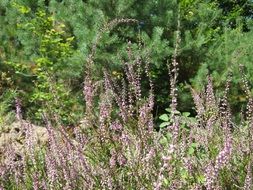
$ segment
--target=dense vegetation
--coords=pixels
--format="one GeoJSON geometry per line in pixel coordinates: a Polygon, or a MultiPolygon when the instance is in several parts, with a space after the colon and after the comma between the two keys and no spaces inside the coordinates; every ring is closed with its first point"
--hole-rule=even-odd
{"type": "Polygon", "coordinates": [[[116,1],[80,0],[1,0],[0,5],[0,136],[11,129],[7,127],[14,121],[19,121],[22,133],[20,139],[21,149],[16,152],[15,143],[7,143],[0,147],[0,189],[208,189],[252,189],[253,109],[252,91],[250,86],[253,82],[253,57],[251,53],[253,49],[253,2],[248,0],[205,1],[195,0],[120,0],[116,1]],[[47,129],[48,139],[46,144],[36,144],[34,130],[31,123],[43,126],[47,129]]]}

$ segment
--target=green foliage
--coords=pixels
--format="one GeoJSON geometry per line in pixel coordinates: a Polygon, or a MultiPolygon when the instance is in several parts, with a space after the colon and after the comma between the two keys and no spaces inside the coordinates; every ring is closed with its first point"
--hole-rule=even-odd
{"type": "MultiPolygon", "coordinates": [[[[74,37],[69,36],[64,30],[64,24],[60,23],[56,24],[54,18],[48,15],[45,11],[39,10],[35,14],[33,19],[29,20],[25,19],[20,21],[18,24],[18,29],[20,32],[21,36],[31,36],[35,39],[32,44],[31,48],[26,43],[25,39],[21,38],[21,42],[27,49],[25,50],[28,55],[32,55],[30,59],[33,62],[24,63],[8,62],[8,64],[14,68],[17,75],[21,75],[27,77],[31,77],[32,87],[30,86],[29,92],[25,91],[25,99],[22,101],[31,103],[33,106],[28,110],[27,115],[35,112],[36,119],[41,119],[41,114],[49,110],[53,113],[58,114],[62,119],[65,124],[74,122],[72,113],[77,111],[78,107],[74,108],[78,103],[76,97],[70,94],[70,90],[66,83],[66,76],[63,74],[73,65],[69,63],[69,59],[73,54],[73,44],[74,37]],[[46,102],[51,103],[46,106],[46,102]]],[[[16,7],[21,14],[25,14],[29,13],[29,7],[19,6],[15,4],[14,7],[16,7]]]]}
{"type": "Polygon", "coordinates": [[[0,128],[0,134],[2,130],[4,130],[5,125],[9,124],[10,123],[14,120],[14,112],[12,111],[12,107],[13,107],[12,103],[16,94],[15,93],[14,91],[10,90],[9,91],[5,91],[4,93],[0,95],[0,128]]]}
{"type": "Polygon", "coordinates": [[[210,72],[213,78],[214,84],[215,89],[220,92],[221,97],[222,95],[222,89],[224,89],[228,74],[232,74],[231,89],[229,95],[229,100],[231,103],[233,111],[237,112],[242,109],[244,110],[247,99],[244,93],[242,79],[242,74],[240,71],[240,67],[244,67],[243,71],[246,75],[246,77],[251,85],[253,81],[252,75],[253,71],[252,62],[253,60],[250,52],[252,51],[252,43],[253,35],[252,31],[246,33],[242,33],[242,27],[239,25],[237,29],[231,29],[227,28],[224,33],[217,42],[210,47],[207,58],[203,63],[199,69],[197,74],[192,81],[193,85],[198,88],[201,89],[206,82],[206,74],[210,72]]]}
{"type": "MultiPolygon", "coordinates": [[[[181,128],[189,131],[191,125],[195,123],[196,123],[196,118],[191,116],[190,117],[191,113],[189,112],[183,112],[177,111],[173,114],[175,114],[180,118],[181,124],[181,128]]],[[[165,113],[159,116],[159,119],[163,121],[162,122],[159,126],[161,129],[167,127],[173,123],[171,110],[170,108],[166,108],[165,110],[169,113],[165,113]]]]}

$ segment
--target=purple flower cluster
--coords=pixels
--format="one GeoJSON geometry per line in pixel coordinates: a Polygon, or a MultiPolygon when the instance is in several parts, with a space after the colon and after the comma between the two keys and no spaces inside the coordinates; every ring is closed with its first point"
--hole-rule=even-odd
{"type": "Polygon", "coordinates": [[[219,172],[223,167],[227,166],[232,153],[232,140],[231,136],[227,136],[229,137],[226,137],[223,149],[220,151],[215,161],[214,165],[210,163],[209,164],[206,168],[205,172],[206,182],[205,187],[206,185],[207,190],[211,190],[215,189],[216,185],[217,185],[216,182],[219,172]]]}

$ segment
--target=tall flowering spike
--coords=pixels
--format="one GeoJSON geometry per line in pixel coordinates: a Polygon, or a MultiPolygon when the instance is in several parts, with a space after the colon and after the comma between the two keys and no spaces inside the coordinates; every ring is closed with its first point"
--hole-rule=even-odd
{"type": "Polygon", "coordinates": [[[214,190],[215,188],[215,183],[217,174],[216,173],[214,167],[211,163],[209,163],[206,168],[205,171],[205,186],[207,190],[214,190]]]}
{"type": "Polygon", "coordinates": [[[250,87],[246,76],[243,70],[244,70],[244,66],[242,65],[239,66],[242,77],[243,84],[245,93],[246,93],[248,101],[247,106],[247,114],[246,112],[247,120],[250,121],[251,121],[251,120],[253,116],[252,113],[253,115],[253,99],[251,93],[250,87]]]}
{"type": "Polygon", "coordinates": [[[24,124],[25,128],[25,146],[26,144],[25,148],[27,152],[30,155],[28,155],[31,159],[34,165],[36,165],[35,156],[34,154],[35,150],[35,143],[34,130],[31,124],[30,123],[26,123],[24,124]]]}
{"type": "Polygon", "coordinates": [[[135,103],[140,100],[141,100],[141,80],[140,76],[141,70],[141,61],[140,57],[135,58],[132,51],[131,47],[131,43],[129,40],[127,50],[128,57],[128,61],[127,62],[123,62],[124,64],[124,71],[127,79],[128,87],[127,96],[128,94],[128,114],[129,116],[133,116],[134,115],[134,111],[135,103]]]}
{"type": "Polygon", "coordinates": [[[152,147],[151,148],[144,158],[143,160],[147,162],[148,162],[155,157],[156,151],[155,153],[155,149],[156,148],[152,147]]]}
{"type": "Polygon", "coordinates": [[[204,98],[202,97],[201,97],[200,93],[199,93],[195,90],[192,88],[191,87],[191,91],[192,95],[196,110],[197,114],[198,121],[199,120],[201,120],[205,112],[204,102],[204,98]]]}
{"type": "Polygon", "coordinates": [[[176,38],[174,52],[172,56],[172,70],[170,70],[170,66],[168,65],[169,74],[170,78],[170,92],[171,102],[170,106],[171,110],[171,118],[173,123],[175,122],[176,118],[177,104],[177,96],[178,96],[177,92],[178,90],[176,84],[177,84],[178,72],[178,65],[177,58],[179,49],[180,41],[181,43],[180,28],[181,23],[180,20],[180,13],[178,13],[177,24],[176,38]]]}
{"type": "Polygon", "coordinates": [[[131,50],[131,43],[129,40],[127,50],[129,62],[126,62],[125,65],[125,70],[127,77],[128,81],[130,85],[131,90],[133,91],[136,97],[136,100],[140,100],[141,96],[141,87],[140,83],[141,77],[140,79],[141,69],[141,61],[140,57],[138,57],[133,61],[132,62],[133,56],[133,54],[131,50]]]}
{"type": "Polygon", "coordinates": [[[52,162],[53,163],[58,167],[62,165],[62,148],[60,146],[59,138],[57,133],[53,128],[48,118],[45,114],[43,114],[43,118],[46,124],[46,128],[48,132],[48,141],[49,147],[48,145],[48,150],[50,153],[51,158],[53,159],[52,162]]]}
{"type": "Polygon", "coordinates": [[[174,142],[175,144],[178,139],[180,126],[180,122],[179,119],[181,119],[177,116],[175,116],[174,121],[170,127],[172,129],[172,133],[173,137],[172,136],[173,144],[174,142]]]}
{"type": "Polygon", "coordinates": [[[93,100],[96,90],[96,86],[89,75],[88,74],[85,78],[84,83],[83,93],[84,95],[86,106],[86,113],[91,114],[93,106],[93,100]]]}
{"type": "Polygon", "coordinates": [[[248,130],[250,138],[249,141],[249,148],[252,153],[253,151],[253,118],[252,116],[251,122],[249,126],[249,130],[248,128],[249,132],[248,130]]]}
{"type": "Polygon", "coordinates": [[[17,120],[20,120],[18,121],[22,120],[22,115],[21,104],[21,100],[18,98],[15,99],[16,109],[16,116],[17,120]]]}
{"type": "Polygon", "coordinates": [[[138,98],[136,99],[140,100],[141,98],[141,92],[142,94],[141,89],[141,81],[140,83],[141,79],[141,70],[142,66],[141,68],[142,64],[141,59],[140,57],[137,57],[135,61],[136,61],[136,94],[138,98]]]}
{"type": "Polygon", "coordinates": [[[23,171],[24,165],[22,164],[25,164],[22,159],[25,157],[23,156],[22,156],[17,152],[14,150],[12,144],[8,144],[4,149],[4,151],[0,158],[4,160],[0,160],[0,182],[1,182],[1,179],[9,178],[9,174],[11,174],[16,184],[21,184],[23,179],[24,179],[24,175],[23,171]]]}
{"type": "Polygon", "coordinates": [[[149,93],[149,100],[148,98],[149,108],[151,110],[153,110],[154,106],[154,96],[152,86],[149,93]]]}
{"type": "MultiPolygon", "coordinates": [[[[152,112],[154,104],[154,97],[152,92],[150,91],[149,97],[147,101],[142,105],[139,107],[138,114],[139,114],[138,119],[138,130],[140,130],[142,134],[145,134],[147,130],[147,132],[150,133],[153,131],[154,124],[153,123],[153,116],[152,112]]],[[[143,135],[145,136],[147,135],[143,135]]]]}
{"type": "Polygon", "coordinates": [[[124,103],[124,100],[123,102],[121,97],[117,94],[115,89],[113,85],[113,81],[111,81],[109,76],[107,72],[104,69],[104,83],[105,88],[106,92],[107,90],[111,92],[113,97],[115,100],[118,106],[119,106],[120,114],[119,114],[122,118],[124,122],[126,122],[128,117],[126,107],[124,103]]]}
{"type": "Polygon", "coordinates": [[[215,114],[218,109],[217,110],[217,106],[214,93],[213,89],[213,85],[211,76],[209,74],[208,79],[208,83],[206,89],[206,110],[211,112],[215,114]]]}
{"type": "Polygon", "coordinates": [[[39,190],[40,185],[39,180],[38,172],[35,172],[33,175],[33,190],[39,190]]]}
{"type": "Polygon", "coordinates": [[[57,142],[58,147],[57,155],[59,159],[59,162],[58,167],[60,167],[63,177],[66,183],[65,185],[65,189],[72,189],[75,184],[75,180],[77,175],[78,169],[77,169],[75,168],[78,166],[78,162],[81,166],[79,169],[80,169],[86,173],[85,180],[87,181],[87,185],[91,179],[87,176],[92,175],[92,174],[85,157],[83,154],[83,151],[81,146],[78,142],[74,141],[70,137],[67,132],[63,126],[60,126],[58,129],[61,135],[57,142]],[[63,141],[60,140],[63,139],[63,141]]]}
{"type": "Polygon", "coordinates": [[[243,190],[251,190],[253,188],[253,184],[252,171],[252,164],[253,163],[249,162],[247,170],[247,174],[245,179],[244,186],[243,190]]]}
{"type": "Polygon", "coordinates": [[[127,112],[130,117],[132,117],[134,113],[134,97],[132,93],[132,89],[130,87],[130,90],[128,92],[128,103],[127,112]]]}
{"type": "Polygon", "coordinates": [[[210,162],[205,171],[205,175],[206,181],[205,186],[207,190],[214,190],[219,188],[216,185],[217,178],[220,170],[221,169],[229,163],[229,160],[232,154],[232,138],[231,136],[227,136],[224,144],[224,148],[220,151],[215,161],[214,167],[212,163],[211,164],[210,162]]]}
{"type": "Polygon", "coordinates": [[[100,133],[100,137],[102,141],[104,141],[106,134],[106,122],[110,120],[111,110],[112,112],[112,107],[111,100],[109,100],[110,95],[109,95],[108,91],[110,90],[106,90],[105,95],[106,96],[101,96],[100,105],[99,111],[100,109],[99,117],[100,129],[99,127],[100,133]]]}
{"type": "Polygon", "coordinates": [[[80,144],[82,148],[86,145],[87,141],[87,139],[86,135],[82,133],[82,129],[79,127],[75,127],[74,130],[75,140],[80,144]]]}
{"type": "Polygon", "coordinates": [[[191,158],[184,157],[183,160],[183,164],[184,166],[191,175],[193,171],[193,167],[192,163],[191,158]]]}
{"type": "Polygon", "coordinates": [[[146,62],[145,66],[145,70],[144,70],[147,77],[148,77],[150,89],[150,98],[151,96],[154,100],[154,86],[151,75],[150,68],[150,59],[147,54],[145,57],[146,62]]]}
{"type": "Polygon", "coordinates": [[[217,176],[220,169],[221,169],[229,163],[229,160],[231,156],[232,152],[232,138],[229,134],[229,136],[227,136],[224,144],[224,148],[221,150],[216,159],[215,166],[215,171],[217,174],[217,176]]]}
{"type": "Polygon", "coordinates": [[[111,157],[109,163],[110,167],[113,168],[116,166],[117,158],[117,154],[115,150],[111,151],[111,157]]]}
{"type": "Polygon", "coordinates": [[[230,107],[228,103],[228,97],[227,97],[229,92],[231,79],[231,75],[229,73],[228,78],[226,84],[226,85],[223,97],[222,98],[220,103],[220,107],[219,112],[220,110],[220,116],[223,128],[224,129],[226,133],[228,133],[230,129],[230,125],[231,113],[230,107]]]}
{"type": "Polygon", "coordinates": [[[158,177],[156,181],[153,185],[154,185],[154,189],[157,190],[158,190],[162,189],[162,185],[165,178],[164,176],[164,172],[167,172],[172,170],[170,163],[173,157],[174,156],[172,156],[175,151],[175,146],[174,144],[170,144],[169,148],[166,151],[166,155],[163,155],[161,160],[162,160],[163,163],[162,164],[159,170],[158,177]]]}
{"type": "Polygon", "coordinates": [[[143,103],[145,104],[141,106],[139,110],[138,125],[141,129],[142,128],[147,124],[150,114],[150,110],[148,104],[148,102],[145,102],[147,103],[143,103]]]}
{"type": "Polygon", "coordinates": [[[48,151],[45,156],[46,170],[46,174],[47,174],[50,187],[53,188],[53,187],[58,175],[57,168],[56,170],[57,166],[55,160],[53,157],[52,153],[49,151],[48,151]]]}
{"type": "Polygon", "coordinates": [[[244,90],[247,96],[248,101],[247,105],[247,109],[246,118],[249,123],[249,136],[251,136],[251,139],[249,139],[249,148],[252,153],[253,149],[253,98],[251,94],[250,86],[249,86],[247,78],[243,70],[244,68],[244,66],[242,65],[240,65],[240,70],[242,77],[244,88],[244,90]]]}
{"type": "Polygon", "coordinates": [[[112,102],[111,102],[112,100],[110,99],[111,95],[109,91],[110,90],[106,90],[105,94],[101,96],[100,108],[100,112],[99,119],[101,127],[105,124],[106,120],[110,120],[111,113],[112,109],[112,102]]]}
{"type": "MultiPolygon", "coordinates": [[[[7,171],[6,165],[0,164],[0,179],[4,179],[5,175],[6,175],[7,171]]],[[[1,183],[0,186],[1,188],[1,183]]]]}
{"type": "MultiPolygon", "coordinates": [[[[177,106],[177,92],[178,90],[176,86],[177,78],[177,70],[179,69],[175,68],[172,71],[170,71],[170,75],[169,73],[171,79],[170,84],[171,89],[170,90],[171,102],[170,106],[172,111],[172,114],[176,112],[177,106]]],[[[174,66],[175,65],[176,68],[177,63],[176,63],[174,59],[173,62],[175,62],[174,66]]]]}
{"type": "Polygon", "coordinates": [[[124,78],[123,77],[121,82],[122,84],[121,96],[122,106],[124,110],[126,110],[128,105],[127,102],[127,97],[128,91],[126,82],[124,78]]]}
{"type": "Polygon", "coordinates": [[[145,73],[148,78],[150,87],[149,96],[148,102],[149,106],[148,104],[150,111],[150,115],[148,123],[148,128],[149,132],[152,132],[154,127],[153,118],[152,110],[154,109],[154,89],[153,82],[151,78],[151,75],[149,71],[150,63],[148,60],[148,56],[147,58],[147,61],[145,65],[145,73]]]}

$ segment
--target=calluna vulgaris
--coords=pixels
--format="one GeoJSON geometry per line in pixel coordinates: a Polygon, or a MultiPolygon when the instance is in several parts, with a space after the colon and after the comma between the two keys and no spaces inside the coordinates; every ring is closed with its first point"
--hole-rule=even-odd
{"type": "MultiPolygon", "coordinates": [[[[57,115],[49,117],[46,113],[42,114],[48,136],[47,144],[37,144],[32,125],[22,120],[21,103],[17,98],[16,104],[17,112],[17,118],[20,122],[24,136],[22,150],[16,151],[15,144],[9,144],[1,148],[0,177],[0,189],[50,189],[54,190],[61,189],[71,190],[84,189],[174,189],[190,189],[194,190],[201,189],[213,190],[220,189],[252,189],[252,133],[253,129],[252,116],[252,99],[249,94],[248,114],[247,120],[242,120],[240,126],[236,126],[232,121],[231,111],[228,104],[229,84],[226,85],[223,98],[219,101],[215,96],[211,75],[207,77],[207,86],[202,92],[192,89],[193,99],[195,103],[197,116],[193,118],[180,113],[177,109],[177,68],[176,55],[173,59],[173,63],[170,74],[171,82],[171,112],[167,127],[157,130],[153,116],[155,96],[154,92],[155,86],[152,82],[148,69],[150,64],[141,54],[132,50],[132,46],[130,42],[126,51],[128,56],[123,65],[125,74],[121,82],[110,76],[110,71],[105,69],[103,81],[95,81],[91,73],[87,73],[84,82],[84,97],[86,104],[86,112],[79,126],[75,127],[72,133],[64,128],[57,115]],[[150,82],[150,93],[144,96],[141,87],[142,77],[150,82]]],[[[243,79],[248,94],[249,85],[243,77],[243,79]]]]}

